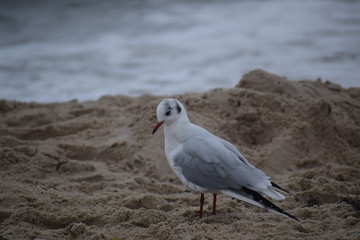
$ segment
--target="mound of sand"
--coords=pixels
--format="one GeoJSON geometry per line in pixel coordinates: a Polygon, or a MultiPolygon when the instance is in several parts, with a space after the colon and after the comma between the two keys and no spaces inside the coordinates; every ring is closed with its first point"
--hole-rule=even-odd
{"type": "MultiPolygon", "coordinates": [[[[155,111],[157,104],[164,96],[145,96],[134,98],[123,96],[105,96],[97,101],[45,104],[13,102],[4,100],[0,102],[0,239],[215,239],[360,239],[360,233],[360,92],[359,88],[344,89],[330,82],[312,81],[293,81],[259,70],[246,74],[234,89],[216,89],[200,94],[186,94],[174,96],[184,103],[192,121],[235,144],[250,162],[267,173],[275,182],[294,193],[295,197],[290,196],[278,205],[301,220],[301,223],[224,196],[219,196],[218,215],[196,220],[190,220],[198,212],[199,194],[186,191],[169,167],[164,154],[162,129],[153,137],[150,132],[156,121],[155,111]]],[[[206,211],[210,213],[211,195],[206,196],[206,211]]]]}

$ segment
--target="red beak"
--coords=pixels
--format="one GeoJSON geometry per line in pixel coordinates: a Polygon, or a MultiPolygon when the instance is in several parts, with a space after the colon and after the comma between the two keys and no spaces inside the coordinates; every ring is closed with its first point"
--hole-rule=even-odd
{"type": "Polygon", "coordinates": [[[164,122],[163,121],[161,122],[157,122],[152,132],[152,134],[156,134],[155,133],[158,129],[164,122]]]}

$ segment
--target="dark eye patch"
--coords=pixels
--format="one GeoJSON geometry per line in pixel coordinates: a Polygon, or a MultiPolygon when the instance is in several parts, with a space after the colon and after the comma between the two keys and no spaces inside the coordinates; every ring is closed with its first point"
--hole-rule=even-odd
{"type": "Polygon", "coordinates": [[[172,109],[170,108],[166,111],[165,115],[168,116],[170,116],[172,112],[172,109]]]}
{"type": "Polygon", "coordinates": [[[177,102],[176,104],[176,108],[178,113],[182,112],[181,111],[181,108],[177,102]]]}

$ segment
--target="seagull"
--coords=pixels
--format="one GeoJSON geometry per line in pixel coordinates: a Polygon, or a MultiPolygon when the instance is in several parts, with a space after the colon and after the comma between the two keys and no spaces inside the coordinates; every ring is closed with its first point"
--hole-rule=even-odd
{"type": "Polygon", "coordinates": [[[171,168],[184,185],[190,190],[201,193],[199,218],[203,218],[204,193],[213,193],[213,199],[212,214],[216,215],[216,198],[219,193],[230,196],[234,198],[291,218],[298,221],[298,219],[281,209],[260,194],[263,194],[276,200],[282,200],[286,198],[274,189],[289,193],[289,192],[273,182],[270,179],[264,172],[251,165],[241,153],[237,149],[234,145],[227,141],[190,122],[186,111],[182,103],[175,99],[169,98],[161,101],[158,105],[156,111],[158,121],[153,129],[152,135],[158,130],[160,126],[164,125],[165,149],[166,157],[171,168]]]}

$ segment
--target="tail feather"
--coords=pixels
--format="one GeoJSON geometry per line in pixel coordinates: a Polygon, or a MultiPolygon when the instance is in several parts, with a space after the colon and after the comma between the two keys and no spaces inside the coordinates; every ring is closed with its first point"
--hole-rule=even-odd
{"type": "Polygon", "coordinates": [[[296,217],[286,212],[268,200],[258,193],[252,190],[245,187],[243,187],[242,190],[235,190],[233,189],[229,190],[229,189],[221,191],[224,194],[249,203],[259,207],[264,208],[268,210],[291,218],[297,221],[299,221],[296,217]]]}
{"type": "Polygon", "coordinates": [[[289,194],[293,196],[293,194],[292,194],[288,191],[284,189],[275,183],[273,182],[271,182],[272,187],[276,188],[277,189],[289,194]]]}
{"type": "Polygon", "coordinates": [[[258,191],[272,198],[273,199],[277,200],[281,200],[285,199],[285,196],[284,196],[278,192],[274,190],[270,187],[269,188],[260,190],[258,191]]]}

